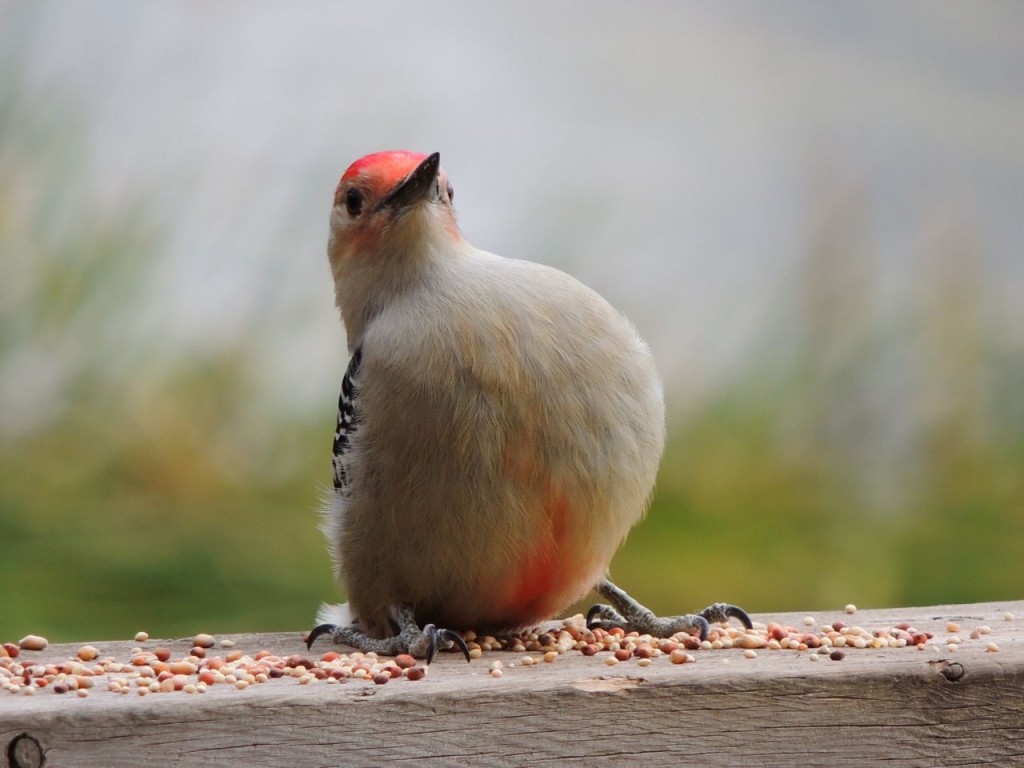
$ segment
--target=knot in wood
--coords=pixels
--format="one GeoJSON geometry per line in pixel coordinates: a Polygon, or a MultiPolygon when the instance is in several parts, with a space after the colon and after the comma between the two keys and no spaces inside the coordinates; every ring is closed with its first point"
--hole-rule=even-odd
{"type": "Polygon", "coordinates": [[[13,768],[42,768],[45,761],[43,750],[38,741],[27,733],[23,733],[12,739],[7,748],[6,753],[8,764],[13,768]]]}
{"type": "Polygon", "coordinates": [[[964,676],[966,671],[962,664],[958,662],[953,662],[942,668],[941,673],[949,682],[957,682],[964,676]]]}

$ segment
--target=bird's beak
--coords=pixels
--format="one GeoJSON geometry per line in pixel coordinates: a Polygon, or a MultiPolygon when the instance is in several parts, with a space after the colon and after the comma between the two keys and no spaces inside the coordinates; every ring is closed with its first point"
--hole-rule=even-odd
{"type": "Polygon", "coordinates": [[[426,198],[430,192],[434,189],[439,169],[440,154],[436,152],[430,155],[387,195],[380,204],[379,208],[390,208],[396,210],[406,208],[426,198]]]}

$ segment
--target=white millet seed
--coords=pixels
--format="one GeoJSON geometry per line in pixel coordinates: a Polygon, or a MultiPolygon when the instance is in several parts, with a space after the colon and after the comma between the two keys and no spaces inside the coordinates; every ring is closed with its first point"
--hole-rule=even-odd
{"type": "Polygon", "coordinates": [[[29,634],[19,641],[18,645],[20,649],[38,651],[45,650],[48,646],[48,640],[44,637],[29,634]]]}

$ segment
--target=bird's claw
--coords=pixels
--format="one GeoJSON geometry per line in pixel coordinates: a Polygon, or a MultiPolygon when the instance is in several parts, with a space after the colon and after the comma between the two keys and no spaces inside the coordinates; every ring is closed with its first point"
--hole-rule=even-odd
{"type": "Polygon", "coordinates": [[[732,604],[719,602],[711,605],[698,613],[709,622],[716,623],[722,623],[726,622],[731,618],[738,619],[743,625],[748,630],[753,628],[753,624],[748,614],[741,608],[732,604]]]}
{"type": "Polygon", "coordinates": [[[427,638],[427,647],[425,656],[426,664],[430,664],[434,658],[436,652],[441,644],[446,649],[456,646],[462,653],[468,664],[471,660],[470,650],[463,637],[456,632],[444,628],[438,629],[432,624],[428,624],[422,629],[427,638]]]}
{"type": "Polygon", "coordinates": [[[688,623],[691,628],[695,624],[697,626],[699,639],[703,642],[707,637],[710,630],[710,624],[706,618],[701,614],[696,614],[686,617],[677,617],[680,619],[691,619],[688,623]]]}
{"type": "Polygon", "coordinates": [[[586,625],[588,629],[602,628],[609,624],[616,626],[621,626],[621,623],[615,622],[625,622],[625,619],[620,615],[610,606],[602,604],[594,604],[588,611],[586,615],[586,625]]]}
{"type": "Polygon", "coordinates": [[[689,614],[671,617],[658,617],[651,613],[631,613],[631,618],[627,618],[608,605],[596,604],[588,611],[586,626],[590,629],[598,628],[609,629],[618,627],[631,631],[638,631],[658,637],[668,637],[681,632],[692,634],[695,630],[700,640],[705,640],[710,629],[709,621],[701,614],[689,614]]]}
{"type": "Polygon", "coordinates": [[[438,650],[446,650],[454,646],[460,651],[469,663],[471,659],[470,649],[461,635],[454,631],[429,624],[420,629],[415,621],[414,613],[408,604],[393,604],[390,614],[397,626],[398,634],[381,639],[369,637],[357,624],[340,626],[332,623],[324,623],[317,626],[309,633],[306,640],[307,650],[311,649],[314,641],[323,635],[329,635],[336,644],[349,645],[363,652],[373,652],[383,655],[394,655],[406,653],[425,659],[428,665],[432,662],[438,650]]]}
{"type": "Polygon", "coordinates": [[[308,635],[306,640],[307,650],[311,650],[312,645],[315,640],[321,636],[327,634],[333,634],[336,628],[336,625],[329,623],[324,623],[315,627],[308,635]]]}
{"type": "Polygon", "coordinates": [[[738,619],[746,629],[752,629],[752,623],[748,615],[743,609],[729,603],[715,603],[697,613],[665,618],[657,616],[609,581],[605,580],[598,585],[597,591],[614,605],[597,604],[591,607],[587,614],[586,627],[609,629],[616,627],[643,632],[659,637],[668,637],[679,632],[696,633],[701,641],[707,638],[711,623],[727,622],[731,618],[738,619]]]}

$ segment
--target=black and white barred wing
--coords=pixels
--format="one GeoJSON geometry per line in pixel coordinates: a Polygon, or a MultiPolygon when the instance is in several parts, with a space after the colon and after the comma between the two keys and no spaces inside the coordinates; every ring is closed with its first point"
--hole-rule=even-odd
{"type": "Polygon", "coordinates": [[[333,446],[333,467],[334,489],[341,494],[345,494],[349,481],[349,468],[351,440],[360,420],[358,415],[357,396],[359,387],[358,380],[361,361],[361,348],[357,348],[351,358],[343,379],[339,398],[337,424],[333,446]]]}

